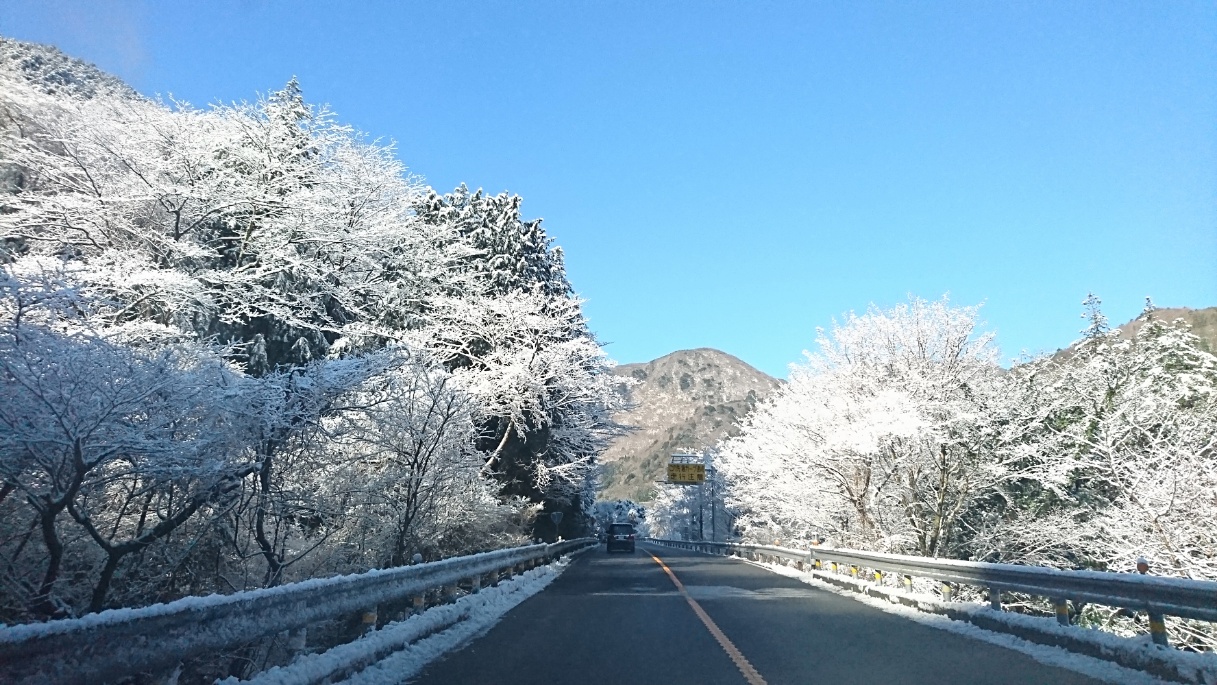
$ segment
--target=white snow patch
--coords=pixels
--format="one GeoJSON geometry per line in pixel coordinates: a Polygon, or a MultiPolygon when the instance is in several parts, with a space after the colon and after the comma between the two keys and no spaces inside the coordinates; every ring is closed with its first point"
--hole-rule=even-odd
{"type": "MultiPolygon", "coordinates": [[[[564,556],[557,562],[528,571],[507,582],[461,598],[451,605],[442,606],[406,620],[403,624],[415,619],[424,619],[433,611],[442,609],[464,613],[467,617],[452,627],[411,644],[342,681],[352,685],[397,685],[419,674],[426,666],[445,654],[458,648],[489,630],[512,608],[545,588],[570,564],[571,556],[564,556]]],[[[441,618],[434,623],[443,624],[441,618]]],[[[391,627],[387,626],[378,633],[391,627]]]]}

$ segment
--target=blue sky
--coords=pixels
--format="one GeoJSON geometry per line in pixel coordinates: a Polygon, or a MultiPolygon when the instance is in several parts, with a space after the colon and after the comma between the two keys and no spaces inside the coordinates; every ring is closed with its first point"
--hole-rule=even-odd
{"type": "Polygon", "coordinates": [[[1217,306],[1217,5],[1211,2],[558,2],[142,2],[0,0],[0,35],[52,44],[118,75],[146,94],[169,94],[197,105],[254,98],[297,75],[310,101],[329,104],[344,122],[397,144],[402,161],[441,191],[460,184],[522,194],[526,215],[539,218],[567,253],[569,275],[583,297],[593,328],[620,362],[645,361],[678,349],[707,346],[727,351],[779,378],[815,341],[815,328],[850,310],[897,303],[910,294],[976,304],[997,336],[1005,357],[1066,346],[1081,330],[1081,300],[1093,289],[1113,323],[1134,317],[1148,294],[1161,306],[1217,306]]]}

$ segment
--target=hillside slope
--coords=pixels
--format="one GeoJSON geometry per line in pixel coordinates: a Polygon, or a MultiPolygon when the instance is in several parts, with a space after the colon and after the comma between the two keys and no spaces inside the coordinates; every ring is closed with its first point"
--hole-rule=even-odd
{"type": "Polygon", "coordinates": [[[735,431],[739,420],[753,408],[757,402],[778,386],[779,382],[731,355],[707,348],[675,352],[645,364],[625,364],[616,369],[617,374],[635,379],[638,383],[628,392],[635,407],[614,417],[617,422],[634,428],[631,432],[618,438],[601,457],[603,468],[601,497],[608,499],[627,498],[642,502],[651,499],[655,480],[663,480],[668,457],[673,452],[702,450],[735,431]]]}
{"type": "MultiPolygon", "coordinates": [[[[1158,308],[1153,314],[1158,321],[1172,322],[1178,319],[1184,319],[1191,327],[1193,333],[1199,337],[1209,352],[1217,353],[1217,307],[1195,309],[1185,308],[1158,308]]],[[[1141,320],[1135,319],[1118,327],[1122,337],[1131,338],[1143,324],[1141,320]]]]}
{"type": "MultiPolygon", "coordinates": [[[[1154,311],[1155,320],[1169,323],[1181,318],[1191,327],[1191,331],[1200,339],[1200,347],[1211,353],[1217,353],[1217,307],[1195,309],[1184,307],[1177,308],[1159,308],[1154,311]]],[[[1122,339],[1132,339],[1144,323],[1138,317],[1114,328],[1122,339]]],[[[1075,353],[1080,340],[1067,347],[1058,350],[1051,355],[1055,360],[1062,361],[1071,358],[1075,353]]]]}
{"type": "Polygon", "coordinates": [[[132,99],[143,99],[138,93],[123,81],[101,70],[92,64],[69,56],[52,46],[26,42],[0,36],[0,69],[36,85],[47,94],[56,94],[71,98],[87,99],[103,94],[119,96],[132,99]]]}

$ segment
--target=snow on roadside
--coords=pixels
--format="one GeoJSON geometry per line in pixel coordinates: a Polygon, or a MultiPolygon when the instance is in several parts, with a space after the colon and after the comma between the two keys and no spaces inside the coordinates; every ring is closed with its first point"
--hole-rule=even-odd
{"type": "Polygon", "coordinates": [[[914,608],[844,589],[818,579],[810,574],[780,565],[742,560],[778,574],[792,578],[821,589],[862,602],[886,612],[897,615],[927,626],[959,634],[1020,652],[1043,664],[1063,668],[1102,681],[1119,685],[1161,685],[1168,682],[1139,671],[1123,667],[1108,661],[1068,651],[1062,648],[1038,644],[1010,635],[985,630],[967,622],[954,620],[942,615],[923,612],[914,608]]]}
{"type": "MultiPolygon", "coordinates": [[[[424,612],[387,625],[352,642],[334,647],[324,652],[300,656],[287,666],[277,666],[244,680],[232,677],[217,681],[216,685],[236,685],[243,682],[252,685],[296,685],[300,683],[323,682],[328,678],[355,669],[357,665],[371,662],[428,634],[447,627],[465,618],[471,608],[465,597],[454,603],[434,607],[424,612]]],[[[488,594],[497,591],[497,587],[486,590],[488,594]]],[[[506,581],[505,586],[514,581],[506,581]]]]}
{"type": "Polygon", "coordinates": [[[453,626],[393,653],[343,681],[350,685],[397,685],[417,675],[429,664],[445,654],[458,648],[493,627],[508,611],[545,588],[569,565],[572,556],[564,556],[558,561],[526,572],[493,588],[488,588],[477,593],[460,598],[453,604],[436,608],[400,623],[407,623],[415,618],[422,619],[438,609],[446,609],[467,613],[468,617],[453,626]]]}

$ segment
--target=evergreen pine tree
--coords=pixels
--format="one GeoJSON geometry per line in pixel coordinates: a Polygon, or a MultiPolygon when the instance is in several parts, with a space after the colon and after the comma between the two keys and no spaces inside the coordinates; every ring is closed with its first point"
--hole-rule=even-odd
{"type": "Polygon", "coordinates": [[[1138,317],[1139,319],[1147,322],[1153,320],[1157,308],[1154,304],[1151,297],[1147,296],[1145,299],[1145,303],[1142,311],[1138,317]]]}
{"type": "Polygon", "coordinates": [[[1088,325],[1080,331],[1085,340],[1094,340],[1102,337],[1108,333],[1109,325],[1106,317],[1101,310],[1101,301],[1099,297],[1090,291],[1083,302],[1085,309],[1080,318],[1088,320],[1088,325]]]}

